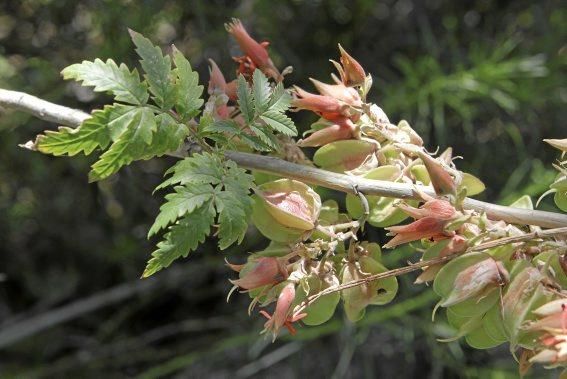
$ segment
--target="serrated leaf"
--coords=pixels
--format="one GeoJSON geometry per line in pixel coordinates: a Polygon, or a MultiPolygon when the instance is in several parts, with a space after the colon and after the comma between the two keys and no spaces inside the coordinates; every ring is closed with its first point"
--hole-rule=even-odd
{"type": "Polygon", "coordinates": [[[271,149],[277,149],[278,145],[278,141],[271,131],[266,127],[262,125],[258,124],[250,124],[249,127],[252,132],[265,144],[271,149]]]}
{"type": "Polygon", "coordinates": [[[249,174],[243,169],[239,168],[234,161],[227,161],[225,164],[225,171],[222,182],[223,187],[223,191],[218,193],[215,199],[215,203],[219,216],[219,248],[224,249],[236,242],[240,243],[244,237],[252,211],[252,200],[249,196],[250,189],[253,185],[253,176],[249,174]]]}
{"type": "Polygon", "coordinates": [[[93,165],[89,177],[89,181],[95,181],[103,179],[115,173],[123,166],[143,157],[146,151],[147,147],[152,141],[152,136],[156,129],[156,121],[153,112],[148,108],[137,108],[129,113],[130,119],[127,128],[118,139],[93,165]]]}
{"type": "Polygon", "coordinates": [[[218,234],[219,240],[219,249],[225,249],[235,242],[241,243],[248,227],[248,222],[251,212],[251,205],[250,200],[247,196],[243,198],[239,197],[234,192],[224,191],[217,194],[215,198],[215,205],[219,214],[218,222],[219,226],[218,234]]]}
{"type": "Polygon", "coordinates": [[[107,125],[109,121],[110,109],[114,106],[106,106],[103,110],[93,110],[90,118],[86,120],[77,128],[61,127],[56,131],[46,130],[44,135],[39,135],[34,145],[40,152],[57,156],[66,155],[73,156],[81,152],[88,156],[97,148],[105,149],[111,141],[109,130],[107,125]]]}
{"type": "Polygon", "coordinates": [[[152,139],[152,143],[145,148],[145,152],[142,159],[149,159],[156,156],[161,156],[169,152],[176,151],[182,145],[189,133],[186,125],[178,123],[168,114],[163,113],[155,116],[157,127],[152,139]]]}
{"type": "Polygon", "coordinates": [[[290,106],[291,102],[291,96],[285,89],[282,83],[280,81],[275,87],[272,93],[271,99],[268,105],[268,110],[281,113],[285,112],[290,106]]]}
{"type": "Polygon", "coordinates": [[[119,67],[111,58],[105,62],[97,58],[94,62],[87,61],[69,66],[62,71],[63,79],[73,79],[77,81],[82,81],[84,86],[93,86],[95,92],[111,92],[115,97],[116,101],[120,101],[136,105],[142,105],[146,103],[148,99],[148,95],[146,85],[140,79],[136,69],[130,71],[126,65],[122,64],[119,67]]]}
{"type": "Polygon", "coordinates": [[[184,121],[197,116],[204,102],[201,96],[202,96],[204,87],[199,84],[199,77],[198,73],[192,70],[190,63],[178,49],[173,46],[173,58],[176,68],[174,71],[176,78],[175,84],[177,96],[175,102],[175,108],[184,121]]]}
{"type": "Polygon", "coordinates": [[[142,277],[148,277],[164,268],[168,267],[173,261],[181,257],[186,257],[189,253],[197,248],[199,244],[203,242],[210,232],[210,228],[214,221],[215,212],[211,201],[207,201],[201,206],[185,216],[176,224],[170,227],[168,232],[165,236],[164,240],[157,244],[157,249],[153,253],[143,273],[142,277]]]}
{"type": "Polygon", "coordinates": [[[155,189],[157,190],[175,184],[181,184],[183,185],[188,183],[199,184],[208,183],[214,185],[220,183],[223,172],[222,171],[222,163],[219,157],[213,154],[207,153],[200,154],[195,154],[178,162],[167,171],[166,174],[173,174],[170,178],[166,180],[155,189]]]}
{"type": "Polygon", "coordinates": [[[247,123],[251,123],[254,118],[254,104],[252,94],[247,82],[243,75],[239,75],[237,82],[237,93],[239,108],[241,112],[247,123]]]}
{"type": "Polygon", "coordinates": [[[160,208],[160,212],[148,233],[149,238],[178,219],[188,213],[192,212],[197,208],[203,205],[203,203],[211,199],[213,195],[213,187],[208,184],[189,184],[185,186],[178,186],[173,189],[176,191],[165,196],[166,202],[160,208]]]}
{"type": "MultiPolygon", "coordinates": [[[[268,151],[272,150],[271,147],[264,143],[257,137],[251,135],[245,132],[236,121],[232,120],[220,120],[206,126],[203,130],[203,132],[208,133],[220,133],[228,135],[228,139],[234,135],[238,137],[240,141],[251,147],[252,149],[262,151],[268,151]]],[[[212,138],[210,135],[206,137],[212,138]]]]}
{"type": "Polygon", "coordinates": [[[171,58],[166,55],[164,56],[161,49],[142,35],[132,30],[129,30],[132,40],[136,47],[136,51],[141,58],[140,62],[145,72],[145,77],[149,85],[150,92],[154,95],[154,99],[159,107],[165,110],[171,109],[174,104],[176,95],[175,91],[176,89],[172,81],[171,62],[171,58]]]}
{"type": "Polygon", "coordinates": [[[266,76],[258,69],[255,69],[253,76],[253,87],[252,87],[255,109],[257,114],[261,114],[266,110],[270,100],[270,88],[268,80],[266,76]]]}
{"type": "Polygon", "coordinates": [[[260,117],[267,124],[272,128],[277,131],[288,136],[297,136],[297,130],[292,120],[285,115],[284,114],[269,110],[262,114],[260,117]]]}

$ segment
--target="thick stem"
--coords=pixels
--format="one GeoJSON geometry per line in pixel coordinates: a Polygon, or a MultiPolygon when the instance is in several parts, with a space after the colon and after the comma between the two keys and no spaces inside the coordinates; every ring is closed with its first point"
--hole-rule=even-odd
{"type": "MultiPolygon", "coordinates": [[[[360,192],[366,195],[374,195],[404,199],[416,199],[420,198],[413,185],[366,179],[358,177],[335,173],[307,166],[292,163],[276,158],[254,154],[229,151],[226,156],[243,167],[298,180],[308,183],[333,189],[343,192],[354,193],[355,185],[360,192]]],[[[81,111],[54,104],[25,93],[0,89],[0,106],[14,108],[32,114],[40,119],[68,126],[78,126],[90,115],[81,111]]],[[[563,214],[543,211],[521,209],[498,205],[467,198],[462,205],[466,208],[486,213],[489,218],[515,224],[526,225],[535,225],[548,228],[554,228],[567,227],[567,215],[563,214]]],[[[429,188],[418,188],[427,194],[435,195],[429,188]]]]}

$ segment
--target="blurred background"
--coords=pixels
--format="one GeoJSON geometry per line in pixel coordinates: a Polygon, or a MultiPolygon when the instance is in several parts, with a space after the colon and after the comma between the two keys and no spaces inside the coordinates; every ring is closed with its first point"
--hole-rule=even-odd
{"type": "MultiPolygon", "coordinates": [[[[295,339],[284,336],[273,344],[258,334],[265,320],[256,314],[247,316],[248,296],[235,294],[226,304],[229,271],[222,262],[226,256],[231,262],[243,262],[246,253],[267,245],[257,231],[250,229],[244,244],[221,254],[212,242],[148,280],[138,280],[156,241],[144,238],[164,195],[151,193],[173,161],[170,157],[133,164],[109,180],[89,185],[86,176],[94,157],[55,158],[25,151],[17,147],[45,129],[56,127],[23,114],[0,109],[0,378],[114,378],[131,377],[154,378],[294,377],[375,378],[518,378],[516,363],[505,346],[487,351],[475,351],[458,342],[440,343],[435,340],[452,335],[441,314],[433,324],[430,319],[436,299],[428,288],[411,286],[414,276],[402,278],[399,298],[389,306],[372,308],[358,325],[349,324],[339,310],[333,320],[319,327],[302,328],[295,339]]],[[[0,87],[24,91],[55,102],[89,111],[109,101],[108,97],[62,80],[60,70],[83,59],[110,58],[135,66],[137,61],[126,28],[137,30],[165,48],[174,42],[207,81],[207,58],[213,58],[232,80],[235,67],[230,57],[240,53],[222,25],[232,17],[241,18],[253,36],[271,41],[271,55],[280,68],[292,64],[295,72],[285,80],[312,90],[307,77],[329,80],[332,67],[327,59],[337,59],[339,41],[375,77],[371,100],[380,104],[394,122],[406,118],[423,137],[430,149],[451,147],[464,158],[458,167],[481,177],[489,189],[479,198],[508,205],[524,192],[536,199],[554,179],[554,150],[540,142],[543,138],[566,138],[567,7],[560,1],[488,1],[395,0],[379,1],[250,1],[4,0],[0,1],[0,87]]],[[[414,251],[403,249],[384,255],[390,268],[418,258],[414,251]]],[[[557,371],[534,371],[530,377],[558,377],[557,371]]],[[[298,113],[296,120],[305,129],[313,119],[298,113]]],[[[552,201],[543,201],[539,208],[553,210],[552,201]]],[[[383,242],[380,231],[370,236],[383,242]]]]}

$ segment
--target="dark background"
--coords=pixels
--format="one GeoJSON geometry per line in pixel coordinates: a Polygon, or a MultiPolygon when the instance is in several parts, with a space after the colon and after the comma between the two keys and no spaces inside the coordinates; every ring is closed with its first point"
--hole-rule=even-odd
{"type": "MultiPolygon", "coordinates": [[[[391,306],[370,308],[366,319],[356,325],[349,324],[339,310],[332,321],[319,327],[302,329],[297,338],[282,337],[274,344],[258,335],[264,320],[256,314],[247,316],[247,295],[235,295],[227,305],[228,273],[222,258],[241,263],[246,253],[266,244],[253,229],[242,246],[220,253],[212,242],[148,280],[138,280],[155,242],[144,239],[164,193],[151,193],[174,160],[167,158],[133,164],[109,180],[88,185],[86,175],[94,157],[55,158],[25,151],[16,147],[52,125],[20,113],[1,111],[0,116],[0,378],[43,377],[48,378],[193,377],[294,377],[499,378],[518,377],[516,364],[505,346],[487,351],[475,351],[458,342],[440,343],[435,340],[452,335],[441,314],[432,324],[430,314],[436,299],[427,288],[411,286],[414,277],[402,278],[400,296],[391,306]]],[[[222,27],[231,17],[240,17],[254,37],[271,41],[271,55],[280,68],[291,64],[296,71],[285,82],[300,84],[310,91],[309,76],[328,81],[332,68],[327,59],[337,59],[339,41],[375,77],[370,99],[381,105],[394,122],[406,118],[426,140],[431,150],[453,146],[456,154],[464,156],[458,167],[481,177],[489,189],[479,198],[508,205],[523,192],[537,198],[555,178],[551,166],[556,152],[541,142],[542,138],[565,138],[567,8],[559,1],[442,1],[438,0],[342,1],[134,1],[4,0],[0,2],[0,87],[28,92],[46,99],[88,111],[110,101],[107,97],[62,80],[59,73],[66,66],[84,59],[111,58],[135,66],[136,60],[126,27],[141,32],[165,48],[172,42],[187,55],[205,83],[208,79],[206,58],[214,58],[232,80],[234,67],[229,55],[240,54],[222,27]]],[[[386,261],[392,268],[416,257],[412,251],[403,250],[387,254],[386,261]]],[[[311,120],[308,115],[298,114],[296,120],[305,128],[311,120]]],[[[532,377],[555,377],[559,373],[538,371],[532,377]]],[[[539,208],[553,210],[552,202],[545,200],[539,208]]]]}

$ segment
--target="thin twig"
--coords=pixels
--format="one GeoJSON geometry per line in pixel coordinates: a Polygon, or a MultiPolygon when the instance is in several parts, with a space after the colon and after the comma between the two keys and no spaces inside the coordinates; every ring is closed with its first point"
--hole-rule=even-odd
{"type": "MultiPolygon", "coordinates": [[[[416,186],[410,184],[373,180],[331,172],[304,165],[296,164],[272,157],[232,151],[227,151],[225,156],[243,167],[298,180],[348,193],[354,193],[354,187],[367,196],[380,196],[404,199],[420,199],[419,194],[415,192],[416,186]]],[[[69,126],[78,126],[82,121],[91,116],[86,113],[45,101],[31,95],[21,92],[0,89],[0,106],[14,108],[32,114],[41,119],[69,126]]],[[[549,228],[567,227],[567,215],[558,213],[534,210],[522,209],[498,205],[467,198],[463,204],[464,208],[484,213],[491,219],[522,225],[533,225],[549,228]]],[[[421,191],[433,196],[435,195],[431,189],[426,187],[416,187],[421,191]]]]}
{"type": "Polygon", "coordinates": [[[294,309],[294,314],[302,313],[308,305],[323,296],[336,292],[362,285],[385,278],[394,277],[409,273],[433,265],[447,262],[456,257],[471,252],[485,250],[513,243],[528,241],[545,237],[550,237],[565,234],[567,235],[567,227],[553,229],[525,234],[524,235],[507,237],[470,247],[463,253],[456,253],[449,255],[415,263],[407,266],[368,276],[367,277],[339,285],[330,287],[315,294],[310,296],[294,309]]]}

